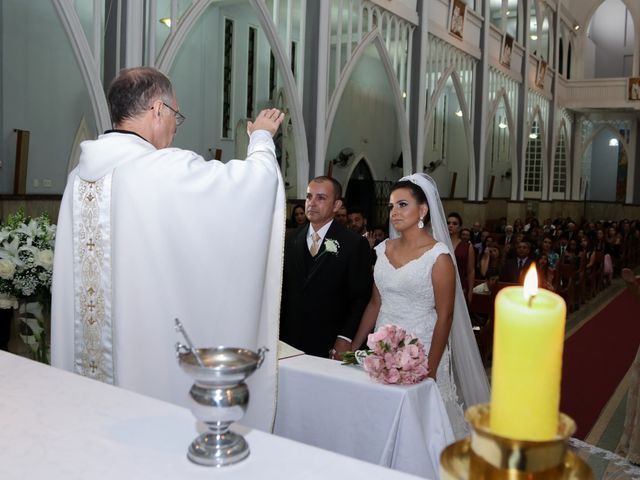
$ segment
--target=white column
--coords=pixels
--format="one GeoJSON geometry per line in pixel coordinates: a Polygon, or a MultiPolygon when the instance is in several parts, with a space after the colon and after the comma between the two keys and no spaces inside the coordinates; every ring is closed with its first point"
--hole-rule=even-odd
{"type": "MultiPolygon", "coordinates": [[[[126,40],[125,49],[125,56],[123,64],[125,68],[140,66],[142,64],[143,54],[144,11],[143,2],[135,1],[127,1],[126,6],[126,25],[125,36],[126,40]]],[[[176,19],[172,18],[172,27],[176,19]]]]}
{"type": "Polygon", "coordinates": [[[331,6],[329,2],[322,2],[320,6],[320,12],[318,20],[319,29],[318,32],[318,55],[316,72],[317,78],[316,121],[316,135],[315,150],[313,154],[314,171],[314,176],[323,175],[326,151],[326,146],[328,139],[328,133],[326,129],[327,115],[328,93],[329,54],[331,45],[330,30],[330,8],[331,6]]]}

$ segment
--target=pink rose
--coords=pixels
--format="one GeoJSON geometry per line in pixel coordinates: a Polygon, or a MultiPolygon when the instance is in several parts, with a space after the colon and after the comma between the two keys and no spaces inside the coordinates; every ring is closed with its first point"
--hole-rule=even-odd
{"type": "Polygon", "coordinates": [[[392,368],[388,370],[384,376],[384,379],[385,383],[392,384],[396,384],[400,380],[400,376],[399,372],[396,368],[392,368]]]}

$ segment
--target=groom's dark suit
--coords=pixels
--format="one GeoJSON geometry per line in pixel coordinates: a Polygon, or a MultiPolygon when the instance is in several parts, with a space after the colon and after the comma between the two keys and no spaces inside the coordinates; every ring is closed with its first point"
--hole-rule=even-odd
{"type": "Polygon", "coordinates": [[[315,259],[309,252],[307,241],[308,225],[303,225],[289,236],[285,244],[284,273],[280,325],[280,337],[283,341],[312,355],[326,357],[333,347],[338,334],[353,339],[357,329],[363,312],[370,298],[372,287],[370,248],[366,239],[334,221],[329,228],[315,259]],[[340,245],[337,254],[324,250],[328,239],[334,240],[340,245]]]}

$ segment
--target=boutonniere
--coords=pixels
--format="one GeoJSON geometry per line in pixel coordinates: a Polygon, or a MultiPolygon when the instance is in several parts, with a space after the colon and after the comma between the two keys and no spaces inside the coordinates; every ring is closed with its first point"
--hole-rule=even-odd
{"type": "Polygon", "coordinates": [[[315,257],[318,258],[324,254],[327,253],[331,253],[337,256],[340,246],[338,241],[334,239],[326,238],[325,237],[324,244],[324,249],[320,254],[315,257]]]}

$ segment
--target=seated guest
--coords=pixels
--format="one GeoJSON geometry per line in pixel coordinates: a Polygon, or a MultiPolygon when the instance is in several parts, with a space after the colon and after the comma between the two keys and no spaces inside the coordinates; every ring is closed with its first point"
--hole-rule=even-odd
{"type": "Polygon", "coordinates": [[[503,247],[511,244],[514,238],[513,231],[513,226],[510,225],[506,225],[504,231],[505,235],[503,241],[501,242],[503,247]]]}
{"type": "Polygon", "coordinates": [[[491,241],[487,243],[487,244],[480,258],[478,272],[480,278],[487,278],[488,273],[490,270],[494,270],[499,271],[500,263],[500,252],[495,241],[491,241]]]}
{"type": "Polygon", "coordinates": [[[499,280],[499,271],[493,268],[489,268],[486,273],[486,280],[473,288],[473,293],[476,294],[486,295],[490,295],[499,280]]]}
{"type": "Polygon", "coordinates": [[[287,222],[287,235],[296,230],[297,228],[306,223],[306,218],[304,208],[302,205],[295,205],[292,210],[291,215],[287,222]]]}
{"type": "Polygon", "coordinates": [[[338,223],[346,227],[348,226],[348,212],[347,208],[344,203],[342,205],[337,211],[335,215],[334,220],[338,223]]]}
{"type": "Polygon", "coordinates": [[[529,258],[530,248],[529,242],[522,241],[517,245],[515,257],[505,259],[500,276],[502,282],[523,284],[524,277],[531,264],[531,259],[529,258]]]}
{"type": "Polygon", "coordinates": [[[550,267],[549,260],[547,254],[542,253],[538,259],[536,264],[538,280],[538,286],[551,291],[555,291],[554,283],[555,269],[550,267]]]}
{"type": "Polygon", "coordinates": [[[540,248],[536,250],[536,255],[538,258],[543,255],[547,255],[548,264],[551,269],[555,269],[559,259],[559,254],[553,251],[553,240],[551,236],[547,235],[543,239],[540,248]]]}
{"type": "Polygon", "coordinates": [[[347,226],[352,230],[362,236],[367,237],[367,218],[364,213],[363,210],[358,207],[352,207],[348,209],[348,222],[347,226]]]}
{"type": "Polygon", "coordinates": [[[451,212],[447,218],[447,223],[456,261],[458,271],[462,287],[468,305],[471,301],[472,291],[475,281],[475,251],[471,243],[461,238],[460,234],[462,227],[462,218],[457,212],[451,212]]]}
{"type": "Polygon", "coordinates": [[[372,234],[374,241],[374,246],[376,246],[386,239],[388,237],[387,232],[385,227],[381,226],[374,226],[372,233],[372,234]]]}

